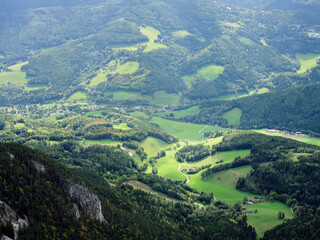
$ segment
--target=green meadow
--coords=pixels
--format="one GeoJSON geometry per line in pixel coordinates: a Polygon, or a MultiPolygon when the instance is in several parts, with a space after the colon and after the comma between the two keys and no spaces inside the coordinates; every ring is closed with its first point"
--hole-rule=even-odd
{"type": "Polygon", "coordinates": [[[240,125],[240,121],[242,112],[241,109],[237,108],[235,108],[223,114],[222,117],[223,118],[227,120],[229,124],[234,125],[240,125]]]}
{"type": "Polygon", "coordinates": [[[234,204],[239,202],[243,200],[244,197],[252,197],[256,196],[256,195],[249,193],[244,192],[231,188],[222,185],[215,181],[214,176],[214,174],[208,177],[202,179],[201,172],[198,173],[193,175],[187,175],[190,177],[191,181],[189,184],[189,186],[201,192],[205,192],[208,193],[212,192],[217,201],[218,200],[225,202],[229,204],[234,204]]]}
{"type": "Polygon", "coordinates": [[[277,215],[279,211],[281,211],[285,213],[285,219],[289,219],[293,218],[293,214],[291,212],[289,207],[283,203],[276,201],[272,201],[268,202],[264,202],[252,205],[247,205],[247,209],[257,210],[257,213],[254,213],[248,214],[248,224],[254,226],[259,236],[262,237],[264,232],[282,223],[285,220],[282,220],[278,219],[277,215]]]}
{"type": "Polygon", "coordinates": [[[113,99],[116,100],[129,100],[127,99],[133,100],[137,100],[139,99],[148,101],[153,104],[158,105],[178,105],[179,103],[180,96],[177,94],[172,93],[172,94],[167,93],[164,91],[159,91],[155,92],[153,96],[149,95],[142,95],[141,93],[128,91],[107,91],[106,94],[113,94],[113,99]]]}
{"type": "Polygon", "coordinates": [[[320,59],[320,54],[310,53],[306,54],[297,54],[295,55],[296,57],[300,62],[300,69],[296,72],[299,74],[305,73],[308,70],[317,66],[317,59],[320,59]]]}
{"type": "Polygon", "coordinates": [[[176,31],[172,33],[172,35],[177,36],[185,36],[192,35],[192,34],[185,30],[179,30],[181,31],[176,31]]]}
{"type": "Polygon", "coordinates": [[[224,22],[223,25],[230,27],[237,28],[241,26],[237,23],[231,22],[224,22]]]}
{"type": "Polygon", "coordinates": [[[201,142],[203,139],[203,135],[205,132],[209,132],[217,130],[228,130],[223,128],[214,126],[210,126],[180,122],[164,119],[157,117],[155,117],[150,120],[151,124],[152,123],[158,124],[160,128],[161,128],[167,132],[183,140],[187,140],[189,143],[194,144],[201,142]]]}
{"type": "Polygon", "coordinates": [[[94,87],[98,85],[100,83],[107,81],[106,75],[108,74],[108,70],[106,70],[100,69],[96,77],[93,78],[90,82],[90,87],[94,87]]]}
{"type": "Polygon", "coordinates": [[[127,62],[123,64],[117,66],[116,71],[117,73],[122,74],[132,74],[136,72],[139,68],[139,66],[138,62],[127,62]]]}
{"type": "Polygon", "coordinates": [[[244,157],[249,156],[251,151],[249,150],[235,150],[233,151],[217,152],[215,155],[211,156],[209,156],[201,160],[195,162],[181,163],[182,167],[190,167],[188,168],[197,167],[201,167],[210,164],[213,166],[226,163],[230,163],[230,162],[234,161],[235,158],[240,157],[244,157]],[[215,163],[217,162],[221,161],[219,160],[223,160],[223,163],[215,163]]]}
{"type": "Polygon", "coordinates": [[[174,156],[173,155],[174,151],[167,151],[166,154],[166,156],[158,159],[157,162],[158,171],[158,175],[163,177],[168,178],[179,181],[183,181],[187,179],[186,178],[182,173],[178,171],[179,165],[174,156]]]}
{"type": "Polygon", "coordinates": [[[154,115],[162,117],[166,116],[172,113],[173,115],[174,113],[174,118],[180,118],[184,117],[188,115],[197,115],[200,111],[200,107],[198,106],[192,106],[194,107],[190,107],[190,108],[178,111],[173,111],[165,112],[155,113],[154,115]]]}
{"type": "Polygon", "coordinates": [[[118,141],[114,141],[110,139],[103,139],[101,140],[87,140],[86,139],[85,144],[89,145],[93,145],[98,144],[104,145],[117,146],[119,143],[121,146],[122,142],[118,141]]]}
{"type": "Polygon", "coordinates": [[[101,110],[97,110],[99,111],[92,111],[85,113],[85,116],[101,116],[103,111],[101,110]]]}
{"type": "Polygon", "coordinates": [[[35,85],[25,85],[24,90],[29,91],[33,91],[41,89],[44,89],[48,87],[47,85],[37,84],[35,85]]]}
{"type": "Polygon", "coordinates": [[[164,149],[168,148],[171,145],[159,139],[151,137],[149,137],[142,141],[143,142],[139,145],[142,147],[143,147],[145,152],[147,153],[148,157],[151,157],[157,155],[157,153],[164,149]]]}
{"type": "Polygon", "coordinates": [[[126,124],[128,123],[122,123],[118,125],[113,125],[113,128],[118,129],[125,130],[129,130],[133,129],[126,124]]]}
{"type": "Polygon", "coordinates": [[[162,44],[157,43],[153,42],[158,39],[158,37],[161,33],[156,29],[152,27],[148,26],[146,27],[141,27],[140,29],[141,33],[148,37],[149,38],[149,42],[146,43],[146,47],[144,50],[144,52],[150,52],[150,51],[162,48],[167,48],[167,46],[162,44]]]}
{"type": "Polygon", "coordinates": [[[81,103],[79,104],[83,103],[87,103],[87,95],[83,92],[79,91],[75,93],[68,98],[68,100],[69,102],[78,104],[81,103]]]}
{"type": "Polygon", "coordinates": [[[19,84],[23,84],[27,82],[26,78],[26,74],[25,72],[21,72],[21,67],[27,64],[28,64],[28,62],[24,62],[22,63],[13,65],[9,67],[8,68],[13,72],[0,72],[0,84],[10,83],[19,84]]]}
{"type": "Polygon", "coordinates": [[[250,45],[254,45],[255,43],[250,39],[243,37],[239,37],[239,39],[238,37],[239,41],[243,43],[243,44],[250,45]]]}
{"type": "Polygon", "coordinates": [[[185,81],[186,85],[190,87],[192,82],[194,82],[197,77],[201,77],[210,80],[214,80],[224,71],[224,67],[212,64],[204,67],[198,70],[195,74],[189,75],[184,76],[183,79],[185,81]]]}
{"type": "Polygon", "coordinates": [[[223,137],[223,136],[219,137],[206,139],[203,143],[204,145],[212,147],[214,145],[216,145],[220,143],[221,141],[222,143],[223,137]]]}

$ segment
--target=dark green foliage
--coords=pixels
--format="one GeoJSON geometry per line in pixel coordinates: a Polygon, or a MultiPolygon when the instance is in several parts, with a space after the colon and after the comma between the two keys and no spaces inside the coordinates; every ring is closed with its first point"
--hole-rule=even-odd
{"type": "Polygon", "coordinates": [[[211,155],[211,150],[209,146],[206,146],[202,144],[197,144],[199,145],[189,145],[184,147],[178,151],[176,152],[175,156],[177,160],[177,161],[182,162],[186,161],[187,162],[192,162],[200,160],[210,155],[211,155]]]}
{"type": "Polygon", "coordinates": [[[278,240],[282,239],[303,240],[316,239],[320,239],[320,229],[319,231],[320,217],[316,216],[312,218],[311,217],[295,218],[291,220],[289,220],[278,226],[277,226],[271,230],[267,231],[264,235],[262,239],[265,240],[278,240]]]}

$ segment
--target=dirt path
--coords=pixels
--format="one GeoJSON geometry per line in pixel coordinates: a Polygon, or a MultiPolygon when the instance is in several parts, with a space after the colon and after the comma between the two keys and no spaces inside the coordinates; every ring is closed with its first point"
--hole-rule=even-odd
{"type": "MultiPolygon", "coordinates": [[[[198,133],[201,134],[202,131],[209,127],[209,125],[207,125],[207,126],[200,130],[198,133]]],[[[204,139],[204,135],[202,140],[203,142],[204,139]]]]}
{"type": "MultiPolygon", "coordinates": [[[[178,161],[179,166],[178,169],[179,172],[187,178],[187,180],[186,184],[192,181],[190,179],[185,173],[184,174],[181,170],[181,165],[178,161]]],[[[176,159],[174,154],[172,152],[173,157],[176,159]]]]}

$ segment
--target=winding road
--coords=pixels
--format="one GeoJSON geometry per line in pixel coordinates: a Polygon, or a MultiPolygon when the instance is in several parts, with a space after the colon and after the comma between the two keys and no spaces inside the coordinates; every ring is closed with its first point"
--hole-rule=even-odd
{"type": "MultiPolygon", "coordinates": [[[[177,163],[179,164],[178,171],[187,178],[187,180],[186,184],[192,181],[190,179],[185,173],[184,174],[181,170],[181,166],[180,162],[177,163]]],[[[174,153],[172,153],[173,156],[176,160],[174,153]]]]}

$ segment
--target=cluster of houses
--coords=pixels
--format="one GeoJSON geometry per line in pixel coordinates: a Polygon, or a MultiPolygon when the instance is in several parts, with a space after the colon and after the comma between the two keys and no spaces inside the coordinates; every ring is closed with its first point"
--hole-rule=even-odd
{"type": "Polygon", "coordinates": [[[287,135],[298,136],[302,137],[306,137],[308,135],[306,135],[301,132],[291,132],[284,130],[283,130],[267,129],[267,131],[271,133],[275,133],[287,135]]]}

